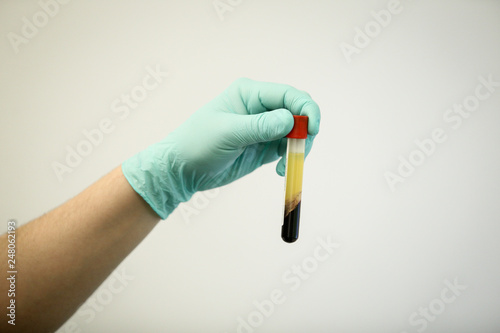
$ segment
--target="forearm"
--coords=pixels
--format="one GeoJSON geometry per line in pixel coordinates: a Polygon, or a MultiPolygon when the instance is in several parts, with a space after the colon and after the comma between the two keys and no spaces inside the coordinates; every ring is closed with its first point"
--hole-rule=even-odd
{"type": "MultiPolygon", "coordinates": [[[[117,266],[142,240],[154,227],[159,220],[158,216],[151,208],[131,187],[123,175],[121,168],[117,168],[71,200],[50,212],[18,229],[16,233],[16,264],[18,272],[16,284],[16,329],[42,332],[55,330],[67,320],[117,266]]],[[[0,239],[0,247],[6,254],[7,238],[4,234],[0,239]]],[[[2,309],[6,307],[7,295],[2,291],[2,309]]],[[[8,326],[7,320],[1,320],[0,328],[8,326]]],[[[0,265],[5,266],[7,260],[6,256],[0,265]]],[[[4,278],[2,285],[7,286],[4,278]]],[[[2,271],[8,271],[2,267],[2,271]]]]}

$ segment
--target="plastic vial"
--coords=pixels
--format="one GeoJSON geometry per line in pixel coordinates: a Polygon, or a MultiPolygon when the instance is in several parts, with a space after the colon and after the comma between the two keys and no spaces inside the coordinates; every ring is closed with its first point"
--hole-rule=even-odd
{"type": "Polygon", "coordinates": [[[300,214],[302,187],[303,169],[305,150],[305,143],[307,136],[308,116],[298,116],[294,115],[294,126],[292,130],[287,136],[286,168],[285,179],[284,219],[282,229],[282,239],[286,242],[290,243],[294,242],[298,239],[299,231],[300,214]]]}

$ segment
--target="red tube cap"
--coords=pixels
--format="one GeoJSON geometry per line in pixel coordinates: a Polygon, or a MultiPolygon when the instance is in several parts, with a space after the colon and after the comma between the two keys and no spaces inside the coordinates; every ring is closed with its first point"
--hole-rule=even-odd
{"type": "Polygon", "coordinates": [[[301,139],[306,139],[307,137],[308,121],[308,116],[303,116],[293,115],[294,121],[294,125],[291,131],[286,137],[288,138],[301,139]]]}

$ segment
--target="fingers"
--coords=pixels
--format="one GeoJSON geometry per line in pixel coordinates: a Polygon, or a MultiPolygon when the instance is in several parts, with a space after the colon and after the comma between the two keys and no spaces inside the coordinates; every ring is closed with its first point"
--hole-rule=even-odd
{"type": "Polygon", "coordinates": [[[276,170],[277,174],[281,176],[285,176],[286,162],[286,156],[282,156],[276,166],[276,170]]]}
{"type": "Polygon", "coordinates": [[[279,109],[277,110],[249,115],[232,115],[233,118],[229,130],[229,140],[235,143],[239,147],[244,147],[252,144],[277,140],[283,138],[286,134],[290,132],[293,126],[293,118],[289,111],[284,109],[279,109]]]}
{"type": "Polygon", "coordinates": [[[308,135],[315,135],[319,132],[320,116],[320,110],[318,105],[312,99],[308,93],[297,89],[289,85],[265,82],[254,81],[249,79],[243,78],[235,81],[229,89],[230,94],[238,94],[250,115],[283,108],[288,110],[295,115],[309,116],[308,135]]]}
{"type": "MultiPolygon", "coordinates": [[[[320,108],[308,93],[297,89],[289,85],[256,81],[244,78],[235,81],[226,92],[229,96],[238,106],[239,111],[234,116],[238,118],[230,132],[232,136],[240,147],[257,143],[278,140],[287,135],[293,127],[293,119],[290,115],[301,115],[309,117],[308,126],[308,138],[306,142],[306,156],[309,152],[315,136],[319,133],[320,117],[320,108]]],[[[284,177],[286,161],[285,151],[286,147],[285,139],[277,147],[277,156],[282,156],[276,167],[276,172],[284,177]]]]}

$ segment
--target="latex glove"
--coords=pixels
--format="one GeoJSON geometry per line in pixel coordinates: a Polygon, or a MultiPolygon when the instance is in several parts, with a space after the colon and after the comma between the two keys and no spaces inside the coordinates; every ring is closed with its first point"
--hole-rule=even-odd
{"type": "MultiPolygon", "coordinates": [[[[309,116],[308,135],[306,142],[306,154],[310,151],[314,137],[319,132],[320,111],[318,106],[307,93],[287,85],[254,81],[249,79],[238,79],[216,98],[197,111],[185,122],[164,139],[122,163],[123,173],[135,191],[143,197],[163,220],[182,202],[188,201],[195,192],[215,188],[229,183],[251,172],[263,164],[274,161],[286,153],[286,136],[294,126],[292,114],[309,116]]],[[[276,168],[277,173],[283,176],[285,171],[285,162],[283,156],[276,168]]]]}

